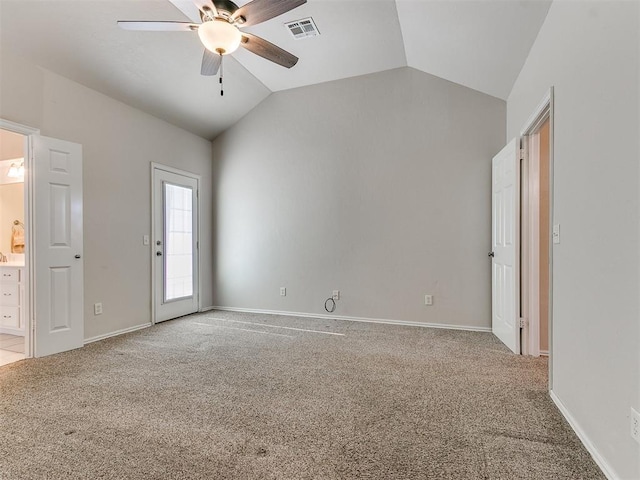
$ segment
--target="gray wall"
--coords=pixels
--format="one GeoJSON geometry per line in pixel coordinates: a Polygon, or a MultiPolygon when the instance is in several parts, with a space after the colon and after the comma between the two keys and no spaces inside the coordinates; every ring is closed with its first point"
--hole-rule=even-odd
{"type": "Polygon", "coordinates": [[[211,146],[210,142],[64,78],[24,62],[5,51],[2,55],[2,68],[0,76],[0,117],[40,129],[43,135],[79,143],[83,146],[84,223],[84,293],[85,339],[150,322],[151,318],[151,252],[149,246],[143,246],[142,236],[151,232],[150,162],[158,162],[202,175],[201,208],[203,223],[201,227],[201,270],[203,293],[202,304],[206,307],[212,305],[212,231],[211,146]],[[93,316],[94,302],[103,302],[104,313],[100,316],[93,316]]]}
{"type": "Polygon", "coordinates": [[[306,313],[324,313],[323,304],[335,288],[342,292],[336,315],[481,327],[490,327],[490,194],[491,158],[504,144],[505,102],[410,68],[400,69],[276,93],[214,141],[216,222],[216,261],[214,301],[217,306],[306,313]],[[424,306],[424,294],[434,294],[434,306],[424,306]],[[287,287],[287,297],[278,296],[281,285],[287,287]]]}
{"type": "Polygon", "coordinates": [[[554,221],[561,224],[561,243],[553,247],[553,390],[597,451],[613,478],[640,479],[639,448],[630,436],[630,406],[640,407],[638,358],[639,344],[639,202],[639,45],[640,2],[557,2],[552,4],[545,22],[508,100],[508,138],[516,136],[551,85],[555,86],[554,167],[554,221]]]}

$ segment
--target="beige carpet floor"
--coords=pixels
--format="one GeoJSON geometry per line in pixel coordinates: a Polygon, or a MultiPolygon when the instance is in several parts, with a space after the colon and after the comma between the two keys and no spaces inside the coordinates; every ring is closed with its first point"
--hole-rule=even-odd
{"type": "Polygon", "coordinates": [[[365,323],[218,312],[210,312],[166,322],[151,328],[91,344],[79,350],[0,367],[0,476],[1,480],[28,479],[329,479],[526,479],[581,480],[605,478],[547,396],[547,360],[514,356],[490,334],[365,323]]]}

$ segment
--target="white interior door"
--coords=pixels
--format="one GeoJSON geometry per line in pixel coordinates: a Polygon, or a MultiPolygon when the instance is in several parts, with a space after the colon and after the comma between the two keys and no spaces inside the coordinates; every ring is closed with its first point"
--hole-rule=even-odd
{"type": "Polygon", "coordinates": [[[519,143],[515,138],[493,158],[492,165],[492,327],[493,333],[508,347],[515,353],[520,354],[519,297],[519,258],[520,174],[519,143]]]}
{"type": "Polygon", "coordinates": [[[33,162],[32,183],[31,231],[35,233],[33,237],[33,274],[30,278],[33,309],[31,313],[35,323],[34,355],[39,357],[82,347],[84,342],[83,295],[83,210],[82,187],[82,146],[77,144],[37,135],[32,135],[33,162]]]}
{"type": "Polygon", "coordinates": [[[198,187],[199,180],[197,176],[159,166],[153,166],[153,203],[154,231],[153,245],[154,279],[154,321],[158,322],[193,313],[199,310],[198,293],[198,187]]]}

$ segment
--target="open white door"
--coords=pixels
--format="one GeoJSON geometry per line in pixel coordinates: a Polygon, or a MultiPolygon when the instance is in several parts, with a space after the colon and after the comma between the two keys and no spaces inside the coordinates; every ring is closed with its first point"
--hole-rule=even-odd
{"type": "Polygon", "coordinates": [[[492,165],[492,253],[492,322],[492,331],[503,343],[515,353],[520,354],[519,297],[519,261],[520,175],[519,142],[514,139],[493,158],[492,165]]]}
{"type": "Polygon", "coordinates": [[[33,310],[31,314],[35,325],[35,356],[40,357],[84,346],[83,295],[83,259],[82,149],[81,145],[37,135],[32,135],[33,156],[31,225],[34,236],[33,258],[34,264],[32,278],[33,310]]]}
{"type": "Polygon", "coordinates": [[[154,322],[159,322],[196,312],[199,308],[198,265],[198,194],[199,176],[160,165],[153,165],[153,232],[154,322]]]}

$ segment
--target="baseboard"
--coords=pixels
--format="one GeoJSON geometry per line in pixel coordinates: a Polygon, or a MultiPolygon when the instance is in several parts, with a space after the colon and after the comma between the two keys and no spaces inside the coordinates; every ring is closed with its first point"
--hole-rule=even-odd
{"type": "Polygon", "coordinates": [[[15,329],[8,327],[0,327],[0,334],[8,334],[18,336],[25,336],[25,331],[22,329],[15,329]]]}
{"type": "Polygon", "coordinates": [[[208,307],[204,307],[200,308],[199,312],[205,312],[210,311],[216,309],[216,307],[212,306],[206,306],[208,307]]]}
{"type": "Polygon", "coordinates": [[[300,317],[349,321],[408,326],[458,330],[480,332],[491,332],[491,328],[487,327],[477,327],[442,324],[427,323],[376,318],[356,317],[325,314],[298,312],[280,311],[270,310],[215,306],[210,310],[216,310],[237,312],[300,317]]]}
{"type": "Polygon", "coordinates": [[[552,400],[560,411],[598,466],[609,480],[621,480],[614,471],[614,470],[601,455],[575,419],[553,390],[549,392],[552,400]]]}
{"type": "Polygon", "coordinates": [[[540,352],[539,352],[541,356],[544,356],[548,357],[549,355],[549,351],[547,350],[540,350],[540,352]]]}
{"type": "Polygon", "coordinates": [[[126,328],[100,335],[85,339],[83,344],[85,345],[108,338],[132,332],[153,326],[151,323],[144,324],[126,328]]]}

